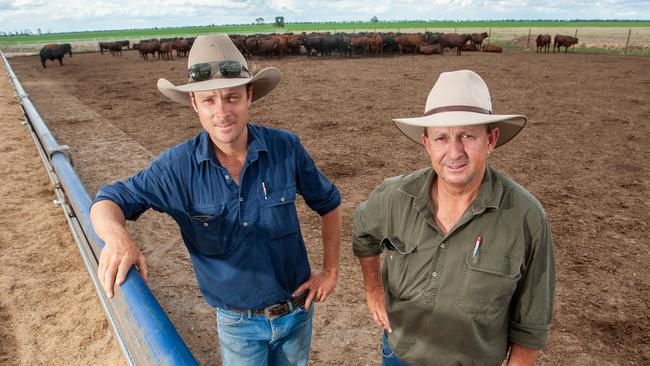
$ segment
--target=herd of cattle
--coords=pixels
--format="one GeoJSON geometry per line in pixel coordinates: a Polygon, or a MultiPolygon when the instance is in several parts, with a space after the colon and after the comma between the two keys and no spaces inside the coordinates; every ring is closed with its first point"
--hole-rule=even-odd
{"type": "MultiPolygon", "coordinates": [[[[292,54],[314,56],[330,56],[334,53],[350,59],[353,55],[378,56],[389,54],[422,54],[427,55],[438,54],[442,55],[446,49],[453,50],[460,56],[463,51],[504,52],[501,46],[488,43],[483,45],[484,40],[489,37],[487,32],[467,34],[430,32],[420,33],[357,33],[353,34],[343,33],[303,33],[296,35],[291,33],[279,34],[262,34],[246,36],[240,35],[229,35],[232,41],[245,57],[286,56],[292,54]]],[[[153,58],[172,60],[174,50],[178,57],[186,57],[193,44],[195,37],[186,38],[147,39],[132,45],[129,41],[99,42],[99,49],[102,55],[106,49],[114,56],[121,56],[123,48],[138,50],[141,59],[147,61],[150,53],[153,58]]],[[[62,59],[67,52],[72,57],[71,44],[46,44],[40,51],[41,63],[45,69],[47,60],[58,60],[63,67],[62,59]]],[[[553,42],[554,50],[560,51],[561,47],[565,47],[565,52],[572,46],[578,43],[578,39],[570,36],[556,35],[553,42]]],[[[539,34],[536,40],[537,52],[549,52],[551,36],[539,34]]]]}

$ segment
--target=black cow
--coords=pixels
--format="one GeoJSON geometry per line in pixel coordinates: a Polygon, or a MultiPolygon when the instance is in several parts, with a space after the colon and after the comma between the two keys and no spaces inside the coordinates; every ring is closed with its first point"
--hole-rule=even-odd
{"type": "Polygon", "coordinates": [[[46,60],[58,60],[61,66],[63,66],[62,59],[67,52],[72,57],[71,45],[68,43],[64,44],[50,44],[43,46],[39,52],[43,68],[46,68],[46,60]]]}

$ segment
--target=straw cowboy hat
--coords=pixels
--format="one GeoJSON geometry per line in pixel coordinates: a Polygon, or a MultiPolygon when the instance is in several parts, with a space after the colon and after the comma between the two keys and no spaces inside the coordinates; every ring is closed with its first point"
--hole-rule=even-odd
{"type": "Polygon", "coordinates": [[[162,78],[158,80],[157,85],[161,93],[172,100],[185,105],[190,105],[189,92],[203,91],[234,87],[251,83],[253,87],[252,101],[260,99],[274,89],[281,79],[281,72],[277,69],[272,67],[266,68],[253,75],[249,72],[246,60],[226,34],[218,34],[206,36],[198,36],[195,41],[188,56],[188,72],[189,76],[187,84],[177,86],[167,80],[162,78]]]}
{"type": "Polygon", "coordinates": [[[492,114],[492,106],[488,87],[480,76],[471,70],[460,70],[441,73],[436,83],[430,92],[426,102],[425,113],[423,117],[392,119],[396,126],[407,136],[418,143],[422,144],[421,135],[425,127],[449,127],[471,125],[486,124],[490,123],[499,128],[500,132],[496,147],[503,145],[517,135],[523,128],[528,118],[522,115],[500,115],[492,114]]]}

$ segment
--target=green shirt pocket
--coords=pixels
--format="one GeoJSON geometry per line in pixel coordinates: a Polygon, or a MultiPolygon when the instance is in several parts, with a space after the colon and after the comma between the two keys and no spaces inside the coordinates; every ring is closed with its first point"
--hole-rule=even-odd
{"type": "Polygon", "coordinates": [[[393,297],[404,301],[409,300],[415,296],[414,285],[410,272],[411,262],[416,254],[416,246],[407,244],[395,237],[387,237],[381,242],[386,250],[385,255],[384,275],[386,276],[388,288],[393,297]]]}
{"type": "Polygon", "coordinates": [[[516,289],[518,280],[521,276],[521,258],[515,258],[481,248],[476,261],[470,248],[467,253],[465,269],[458,289],[457,304],[461,312],[472,315],[485,314],[494,314],[508,311],[510,301],[516,289]]]}

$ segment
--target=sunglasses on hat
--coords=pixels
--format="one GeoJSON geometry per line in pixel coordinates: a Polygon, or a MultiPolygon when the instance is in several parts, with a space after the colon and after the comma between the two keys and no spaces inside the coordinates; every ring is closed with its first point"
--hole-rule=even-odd
{"type": "Polygon", "coordinates": [[[194,82],[204,81],[212,78],[217,70],[220,75],[225,78],[229,78],[242,77],[242,71],[245,71],[250,78],[250,73],[239,61],[234,61],[226,60],[226,61],[207,63],[200,63],[190,66],[188,70],[189,78],[194,82]]]}

